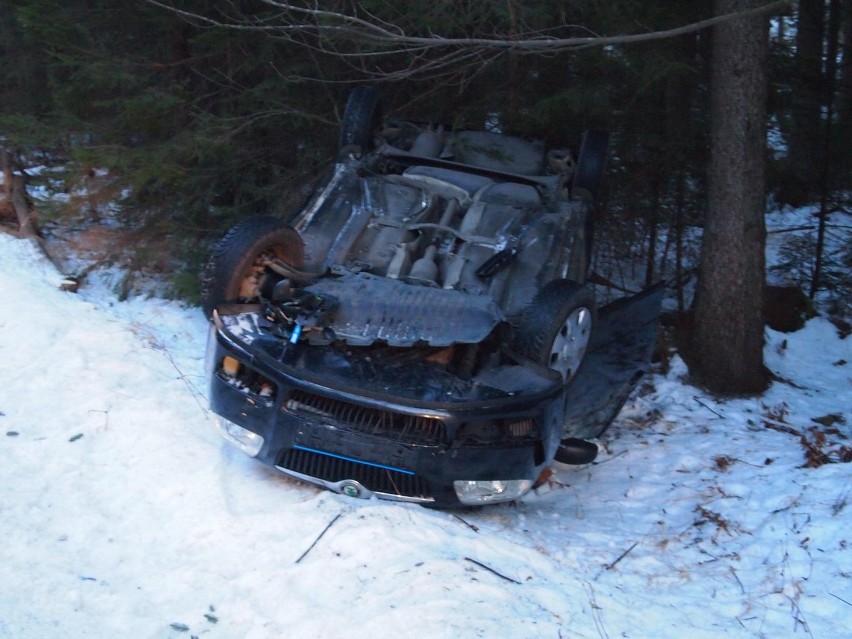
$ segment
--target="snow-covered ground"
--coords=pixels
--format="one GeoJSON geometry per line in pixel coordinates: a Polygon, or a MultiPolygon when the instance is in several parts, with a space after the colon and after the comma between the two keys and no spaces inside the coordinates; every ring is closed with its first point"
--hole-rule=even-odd
{"type": "Polygon", "coordinates": [[[106,287],[87,287],[76,295],[58,290],[61,276],[30,243],[0,235],[0,486],[0,638],[4,639],[369,637],[373,639],[488,637],[513,638],[852,637],[852,484],[848,459],[852,424],[852,338],[841,339],[832,323],[818,317],[796,334],[767,333],[766,362],[779,378],[762,397],[721,401],[683,383],[684,365],[675,357],[668,373],[653,375],[600,442],[604,450],[592,466],[558,468],[550,484],[515,504],[447,513],[396,503],[352,500],[281,477],[221,442],[206,408],[203,359],[207,327],[200,311],[154,298],[117,302],[106,287]]]}

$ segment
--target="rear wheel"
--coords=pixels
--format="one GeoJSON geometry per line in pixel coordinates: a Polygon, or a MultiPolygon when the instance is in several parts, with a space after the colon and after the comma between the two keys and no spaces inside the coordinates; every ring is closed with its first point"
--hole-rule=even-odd
{"type": "Polygon", "coordinates": [[[279,219],[267,216],[252,216],[235,225],[217,244],[206,266],[202,280],[202,308],[209,318],[217,306],[224,303],[250,302],[268,296],[272,288],[282,277],[267,266],[268,260],[277,259],[297,268],[303,266],[303,244],[297,232],[279,219]]]}
{"type": "Polygon", "coordinates": [[[348,97],[341,123],[340,142],[340,153],[350,153],[363,154],[372,150],[374,133],[381,117],[378,93],[375,87],[365,85],[354,88],[348,97]]]}
{"type": "Polygon", "coordinates": [[[596,306],[593,292],[589,288],[568,280],[553,280],[543,287],[525,310],[515,329],[514,347],[517,352],[542,365],[559,372],[567,383],[577,372],[584,359],[591,337],[596,317],[596,306]]]}

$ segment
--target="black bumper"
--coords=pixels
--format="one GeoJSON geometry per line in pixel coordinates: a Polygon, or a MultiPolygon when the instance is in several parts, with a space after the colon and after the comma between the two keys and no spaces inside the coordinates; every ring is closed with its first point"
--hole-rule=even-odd
{"type": "Polygon", "coordinates": [[[352,496],[394,499],[445,507],[461,505],[453,483],[459,481],[535,480],[552,461],[562,437],[595,438],[609,425],[648,364],[654,342],[663,288],[657,287],[602,309],[592,344],[582,368],[568,387],[519,365],[492,377],[520,379],[524,392],[508,391],[454,377],[422,361],[378,368],[369,359],[326,347],[308,346],[295,353],[279,338],[264,338],[246,308],[230,310],[243,319],[229,322],[228,308],[212,330],[208,348],[211,410],[220,417],[263,438],[257,459],[291,476],[352,496]],[[240,379],[225,373],[220,366],[226,356],[240,363],[240,379]]]}
{"type": "Polygon", "coordinates": [[[375,370],[368,361],[333,351],[330,347],[308,346],[296,361],[288,361],[279,341],[246,340],[220,323],[214,327],[208,347],[211,410],[217,415],[264,438],[257,459],[287,474],[351,496],[388,498],[446,507],[461,505],[454,489],[454,481],[535,480],[552,459],[561,437],[564,391],[558,383],[540,378],[533,392],[516,395],[460,380],[422,362],[375,370]],[[242,382],[222,371],[220,363],[227,356],[241,363],[242,382]]]}

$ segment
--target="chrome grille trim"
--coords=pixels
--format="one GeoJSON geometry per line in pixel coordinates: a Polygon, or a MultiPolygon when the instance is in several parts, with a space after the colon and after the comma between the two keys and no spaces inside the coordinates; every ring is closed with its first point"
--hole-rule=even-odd
{"type": "Polygon", "coordinates": [[[374,497],[384,499],[417,503],[427,503],[434,502],[427,482],[410,471],[362,461],[303,447],[295,447],[284,451],[275,466],[281,472],[298,479],[319,485],[338,493],[365,498],[374,497]],[[358,495],[351,495],[350,488],[356,488],[358,495]]]}

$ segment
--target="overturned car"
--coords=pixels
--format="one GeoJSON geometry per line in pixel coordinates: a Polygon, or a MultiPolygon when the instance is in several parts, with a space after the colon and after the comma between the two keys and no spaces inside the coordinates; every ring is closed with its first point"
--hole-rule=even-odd
{"type": "Polygon", "coordinates": [[[349,97],[342,121],[340,159],[303,208],[288,221],[266,216],[249,217],[230,230],[215,248],[204,274],[203,304],[213,323],[207,351],[211,407],[228,442],[288,475],[353,497],[378,497],[441,507],[477,505],[516,499],[532,488],[554,459],[567,463],[590,463],[598,449],[589,440],[608,427],[648,363],[662,294],[658,287],[599,309],[587,281],[597,192],[606,156],[607,134],[590,131],[584,137],[575,163],[569,151],[487,131],[450,131],[432,124],[379,117],[378,96],[372,87],[357,87],[349,97]]]}

